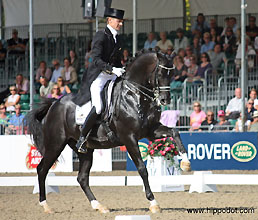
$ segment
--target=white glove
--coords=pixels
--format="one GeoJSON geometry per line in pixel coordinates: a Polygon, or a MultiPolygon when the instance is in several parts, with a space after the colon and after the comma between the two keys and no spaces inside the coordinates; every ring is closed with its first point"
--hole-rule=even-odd
{"type": "Polygon", "coordinates": [[[119,68],[113,67],[112,72],[116,75],[118,76],[116,77],[120,77],[125,71],[125,69],[123,68],[119,68]]]}

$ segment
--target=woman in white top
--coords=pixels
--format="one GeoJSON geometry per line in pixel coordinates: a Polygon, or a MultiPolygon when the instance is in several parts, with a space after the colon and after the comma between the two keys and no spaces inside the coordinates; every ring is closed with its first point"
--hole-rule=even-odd
{"type": "MultiPolygon", "coordinates": [[[[240,112],[240,117],[238,118],[236,123],[235,126],[235,130],[236,132],[240,132],[244,131],[242,129],[242,119],[241,114],[240,112]]],[[[251,121],[246,119],[247,115],[245,118],[245,124],[246,130],[250,130],[251,122],[251,121]]]]}
{"type": "Polygon", "coordinates": [[[19,103],[20,99],[20,95],[18,94],[17,93],[17,88],[14,86],[12,86],[9,88],[10,90],[11,95],[9,96],[8,97],[5,103],[6,109],[6,111],[15,111],[15,105],[19,103]]]}

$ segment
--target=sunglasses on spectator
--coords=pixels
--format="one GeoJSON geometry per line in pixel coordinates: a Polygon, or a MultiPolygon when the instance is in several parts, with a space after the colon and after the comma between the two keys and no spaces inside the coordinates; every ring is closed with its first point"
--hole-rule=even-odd
{"type": "Polygon", "coordinates": [[[52,88],[56,90],[60,88],[52,88]]]}
{"type": "Polygon", "coordinates": [[[211,117],[215,115],[213,114],[209,114],[211,115],[207,115],[207,117],[211,117]]]}
{"type": "Polygon", "coordinates": [[[17,91],[14,89],[10,89],[10,91],[17,91]]]}
{"type": "Polygon", "coordinates": [[[249,102],[247,103],[253,105],[255,103],[251,102],[249,102]]]}
{"type": "Polygon", "coordinates": [[[200,107],[200,105],[194,105],[194,107],[200,107]]]}

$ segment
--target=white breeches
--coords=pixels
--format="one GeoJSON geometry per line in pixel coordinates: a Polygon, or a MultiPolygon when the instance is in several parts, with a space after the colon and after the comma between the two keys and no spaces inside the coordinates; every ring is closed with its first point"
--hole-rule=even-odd
{"type": "Polygon", "coordinates": [[[115,74],[110,75],[105,73],[101,72],[97,78],[92,82],[90,89],[91,94],[91,98],[92,106],[95,106],[96,110],[96,113],[99,114],[101,113],[103,106],[103,104],[101,98],[101,92],[103,89],[107,81],[110,80],[114,81],[117,77],[115,74]]]}

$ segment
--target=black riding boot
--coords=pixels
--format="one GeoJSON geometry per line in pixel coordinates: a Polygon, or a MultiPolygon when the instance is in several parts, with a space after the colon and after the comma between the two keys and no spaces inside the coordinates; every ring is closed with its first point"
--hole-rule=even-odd
{"type": "Polygon", "coordinates": [[[94,107],[93,106],[90,112],[85,120],[84,124],[83,125],[81,130],[81,134],[78,141],[77,142],[76,147],[80,153],[86,153],[87,151],[84,144],[87,140],[88,136],[89,133],[96,121],[96,119],[98,115],[96,112],[96,108],[94,107]]]}

